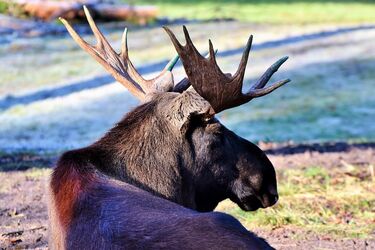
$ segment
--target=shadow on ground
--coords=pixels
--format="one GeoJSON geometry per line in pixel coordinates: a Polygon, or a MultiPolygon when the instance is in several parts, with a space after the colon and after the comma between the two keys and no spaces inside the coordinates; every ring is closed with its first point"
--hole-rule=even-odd
{"type": "MultiPolygon", "coordinates": [[[[358,143],[336,142],[334,143],[329,143],[297,144],[262,144],[261,147],[267,155],[274,156],[281,156],[294,155],[306,153],[343,153],[351,151],[371,149],[375,151],[375,142],[363,143],[358,143]]],[[[52,154],[48,155],[44,154],[38,154],[31,152],[20,152],[18,153],[4,153],[0,154],[0,172],[19,171],[24,171],[33,168],[50,168],[54,166],[60,154],[52,154]]]]}

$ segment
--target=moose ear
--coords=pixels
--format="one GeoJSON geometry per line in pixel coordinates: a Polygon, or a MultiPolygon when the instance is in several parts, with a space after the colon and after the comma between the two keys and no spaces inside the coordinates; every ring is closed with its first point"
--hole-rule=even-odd
{"type": "Polygon", "coordinates": [[[200,116],[198,115],[210,117],[214,114],[211,106],[208,102],[197,93],[193,90],[188,89],[174,98],[170,103],[169,108],[165,111],[167,119],[179,130],[184,134],[188,129],[190,120],[194,116],[200,116]]]}

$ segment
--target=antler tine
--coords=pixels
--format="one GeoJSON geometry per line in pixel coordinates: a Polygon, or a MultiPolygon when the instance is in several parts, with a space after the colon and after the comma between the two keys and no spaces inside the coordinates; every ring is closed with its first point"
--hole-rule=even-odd
{"type": "Polygon", "coordinates": [[[256,89],[263,88],[268,82],[274,73],[280,68],[283,63],[287,61],[289,57],[288,56],[284,56],[286,57],[283,57],[277,61],[266,70],[265,72],[259,79],[251,88],[252,89],[256,89]]]}
{"type": "Polygon", "coordinates": [[[199,52],[195,46],[194,45],[192,41],[189,33],[185,25],[183,25],[183,30],[186,42],[185,48],[186,47],[188,47],[194,51],[195,56],[200,57],[202,59],[204,58],[199,52]]]}
{"type": "Polygon", "coordinates": [[[183,25],[183,30],[186,42],[186,45],[191,46],[189,45],[193,45],[194,46],[191,39],[187,29],[185,25],[183,25]]]}
{"type": "Polygon", "coordinates": [[[165,70],[172,71],[172,70],[178,61],[180,57],[179,57],[178,53],[176,56],[169,61],[165,67],[165,70]]]}
{"type": "Polygon", "coordinates": [[[121,52],[120,54],[123,59],[126,60],[128,59],[128,50],[127,39],[128,29],[126,26],[122,35],[121,44],[121,52]]]}
{"type": "Polygon", "coordinates": [[[122,58],[124,65],[128,70],[130,74],[134,79],[141,87],[145,93],[149,92],[151,91],[153,86],[152,82],[150,82],[144,79],[138,72],[132,63],[129,58],[127,41],[128,29],[129,28],[125,27],[122,37],[121,44],[121,48],[120,57],[122,58]]]}
{"type": "Polygon", "coordinates": [[[250,36],[245,47],[245,49],[242,55],[242,57],[238,68],[235,74],[233,75],[233,79],[235,79],[241,87],[242,89],[243,80],[245,73],[248,60],[249,54],[251,50],[253,38],[253,35],[250,35],[250,36]]]}
{"type": "Polygon", "coordinates": [[[191,49],[194,51],[194,55],[199,57],[204,58],[199,52],[194,45],[191,39],[188,31],[185,25],[183,25],[183,30],[185,38],[186,43],[185,46],[181,45],[181,44],[178,40],[174,34],[168,27],[164,26],[163,27],[169,36],[175,48],[179,55],[185,48],[191,49]]]}
{"type": "Polygon", "coordinates": [[[88,43],[81,38],[72,27],[64,18],[59,17],[59,19],[63,24],[65,26],[69,33],[76,42],[82,47],[89,46],[91,47],[88,43]]]}
{"type": "MultiPolygon", "coordinates": [[[[251,89],[248,93],[242,94],[242,88],[245,71],[253,39],[252,35],[249,37],[238,68],[236,72],[233,76],[223,73],[217,64],[214,53],[214,49],[211,41],[209,41],[209,48],[210,58],[206,59],[197,51],[192,42],[186,27],[183,27],[186,41],[186,45],[182,47],[173,33],[167,28],[165,28],[181,58],[186,73],[191,84],[198,93],[210,103],[215,113],[244,104],[252,99],[269,93],[290,81],[286,80],[280,81],[267,88],[263,88],[266,84],[272,75],[281,65],[287,59],[282,59],[269,68],[251,89]]],[[[187,81],[183,81],[184,85],[188,86],[187,81]]]]}
{"type": "Polygon", "coordinates": [[[167,33],[171,40],[177,52],[180,53],[182,51],[183,47],[177,39],[173,32],[166,26],[163,26],[163,28],[167,33]]]}
{"type": "Polygon", "coordinates": [[[95,37],[99,46],[101,47],[104,46],[108,47],[108,49],[110,49],[114,52],[113,48],[110,45],[106,39],[97,26],[92,17],[89,11],[85,5],[83,7],[85,15],[91,29],[92,30],[95,37]]]}
{"type": "MultiPolygon", "coordinates": [[[[122,84],[135,96],[142,101],[144,98],[145,94],[141,88],[137,83],[133,82],[129,79],[128,79],[122,74],[125,72],[118,71],[118,67],[115,68],[107,62],[105,56],[104,58],[102,54],[104,53],[103,48],[103,44],[98,41],[105,40],[103,35],[97,35],[101,33],[97,27],[94,23],[89,12],[86,7],[84,7],[85,13],[91,28],[93,31],[96,38],[98,42],[98,46],[93,46],[89,44],[80,37],[70,24],[69,22],[62,18],[59,18],[66,28],[72,37],[78,44],[81,48],[87,52],[92,56],[108,71],[113,75],[116,80],[122,84]]],[[[112,48],[112,52],[114,52],[112,48]]]]}
{"type": "Polygon", "coordinates": [[[213,46],[212,42],[209,38],[209,58],[215,62],[216,62],[216,58],[215,55],[216,53],[213,46]]]}
{"type": "MultiPolygon", "coordinates": [[[[122,37],[121,47],[121,51],[120,55],[123,60],[128,63],[129,70],[131,71],[133,76],[140,82],[144,82],[147,81],[148,85],[142,87],[146,92],[151,91],[152,91],[153,87],[152,81],[148,81],[143,78],[138,72],[132,63],[129,59],[128,51],[127,38],[128,30],[129,29],[125,28],[122,37]]],[[[169,61],[166,65],[162,72],[170,71],[170,73],[178,61],[179,59],[179,55],[177,55],[169,61]]]]}
{"type": "MultiPolygon", "coordinates": [[[[155,88],[154,84],[159,76],[151,80],[146,80],[141,76],[132,63],[129,59],[128,49],[127,38],[128,33],[128,29],[129,28],[125,27],[122,37],[121,46],[121,51],[120,55],[123,60],[128,63],[128,69],[132,74],[134,78],[136,78],[137,82],[143,82],[144,84],[145,85],[141,85],[143,89],[147,94],[147,92],[151,92],[156,89],[155,88]]],[[[163,70],[160,75],[161,75],[167,71],[171,72],[173,68],[176,64],[179,59],[179,55],[177,55],[169,61],[163,70]]]]}
{"type": "Polygon", "coordinates": [[[272,84],[272,85],[266,88],[262,88],[252,89],[248,92],[245,95],[250,98],[250,101],[253,98],[263,96],[270,93],[276,89],[282,86],[291,81],[290,79],[284,79],[272,84]]]}
{"type": "Polygon", "coordinates": [[[141,100],[145,100],[146,94],[158,91],[167,91],[173,88],[173,77],[170,71],[179,59],[173,58],[159,75],[152,79],[148,80],[144,79],[137,71],[129,59],[127,43],[127,29],[124,30],[121,43],[121,51],[118,55],[110,45],[95,23],[86,6],[84,6],[84,11],[90,26],[97,40],[97,44],[94,46],[89,44],[81,38],[68,22],[64,18],[59,18],[65,26],[72,37],[80,46],[84,50],[87,52],[107,70],[114,78],[128,89],[136,97],[141,100]]]}

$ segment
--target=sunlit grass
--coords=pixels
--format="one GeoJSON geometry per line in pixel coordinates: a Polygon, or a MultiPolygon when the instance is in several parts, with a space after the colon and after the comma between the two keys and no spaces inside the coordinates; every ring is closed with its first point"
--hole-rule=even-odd
{"type": "MultiPolygon", "coordinates": [[[[338,23],[361,23],[374,22],[375,18],[375,5],[374,1],[368,0],[357,1],[343,0],[337,0],[325,1],[321,0],[309,1],[290,0],[286,1],[266,0],[218,0],[216,1],[210,0],[131,0],[122,0],[125,4],[144,5],[155,5],[158,7],[160,16],[165,16],[171,18],[207,19],[226,18],[252,22],[257,23],[284,24],[338,23]]],[[[18,15],[22,14],[22,10],[11,5],[4,0],[0,0],[0,13],[4,13],[9,12],[18,15]]]]}
{"type": "Polygon", "coordinates": [[[243,0],[237,1],[227,1],[221,0],[217,1],[181,0],[144,0],[138,1],[130,1],[135,4],[149,4],[158,6],[160,15],[172,18],[208,19],[219,18],[233,18],[239,20],[257,23],[286,24],[300,24],[323,23],[354,23],[375,22],[375,5],[373,1],[299,1],[292,0],[286,1],[259,1],[253,0],[247,1],[243,0]]]}
{"type": "Polygon", "coordinates": [[[368,237],[375,231],[375,181],[370,170],[371,166],[362,167],[352,166],[348,166],[345,168],[334,168],[328,169],[320,167],[312,167],[304,169],[297,169],[281,170],[278,175],[279,191],[280,198],[278,204],[271,208],[263,209],[253,212],[245,212],[241,210],[234,204],[227,201],[219,205],[219,210],[223,210],[237,217],[244,225],[250,229],[262,227],[271,228],[275,228],[292,226],[318,233],[328,234],[332,236],[349,237],[368,237]]]}
{"type": "Polygon", "coordinates": [[[305,141],[348,141],[357,142],[374,140],[374,127],[372,120],[374,112],[374,94],[372,69],[375,65],[373,60],[352,60],[343,62],[323,63],[309,66],[309,71],[305,71],[304,67],[288,75],[293,81],[281,90],[273,93],[265,98],[260,98],[251,102],[251,112],[249,112],[249,105],[244,105],[232,110],[225,111],[221,118],[222,123],[252,141],[286,141],[291,140],[300,142],[305,141]],[[357,66],[362,68],[355,73],[349,71],[357,66]],[[356,79],[351,81],[350,85],[348,79],[356,79]]]}
{"type": "Polygon", "coordinates": [[[50,174],[51,170],[50,168],[42,168],[38,166],[33,168],[26,171],[25,172],[25,177],[28,178],[37,178],[35,179],[41,178],[50,174]]]}
{"type": "Polygon", "coordinates": [[[7,8],[8,8],[8,4],[6,2],[2,1],[0,1],[0,13],[2,13],[6,12],[7,8]]]}

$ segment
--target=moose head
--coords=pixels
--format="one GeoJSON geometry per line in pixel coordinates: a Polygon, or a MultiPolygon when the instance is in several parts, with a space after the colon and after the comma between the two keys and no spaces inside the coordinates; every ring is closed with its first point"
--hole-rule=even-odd
{"type": "Polygon", "coordinates": [[[271,77],[287,59],[287,56],[274,63],[246,93],[242,92],[245,70],[252,42],[252,35],[248,40],[237,71],[234,75],[223,73],[217,64],[213,45],[209,40],[209,54],[207,58],[201,55],[193,44],[186,27],[183,27],[186,41],[186,45],[181,45],[169,28],[165,28],[183,64],[187,77],[175,85],[172,70],[179,57],[171,60],[158,76],[150,80],[143,79],[129,59],[127,41],[127,30],[125,29],[122,39],[121,53],[116,53],[94,22],[86,7],[85,12],[90,26],[97,40],[97,44],[93,46],[84,41],[66,21],[62,21],[75,41],[107,70],[114,78],[128,89],[142,104],[126,115],[120,122],[93,145],[75,152],[102,171],[110,176],[142,188],[157,195],[198,211],[212,211],[220,201],[229,198],[240,206],[243,210],[250,211],[271,206],[277,202],[278,198],[276,177],[274,167],[262,150],[252,143],[240,137],[221,124],[215,115],[222,111],[244,104],[255,98],[266,95],[290,81],[283,80],[266,87],[271,77]]]}

